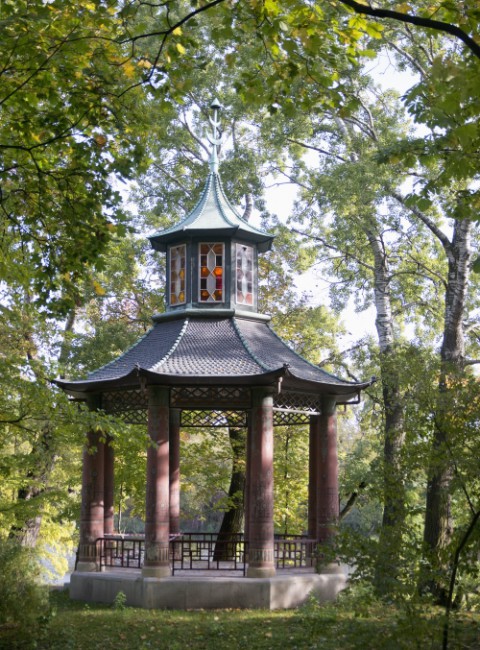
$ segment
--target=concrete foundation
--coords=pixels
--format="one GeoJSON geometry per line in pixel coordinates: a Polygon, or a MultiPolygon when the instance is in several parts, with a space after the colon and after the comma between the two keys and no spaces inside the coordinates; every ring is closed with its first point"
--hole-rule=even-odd
{"type": "Polygon", "coordinates": [[[143,577],[139,571],[117,571],[113,572],[73,572],[70,581],[70,597],[75,600],[90,602],[113,603],[117,594],[122,591],[126,596],[126,605],[149,609],[259,609],[285,609],[298,607],[304,603],[311,594],[321,602],[334,600],[340,591],[346,586],[347,578],[345,574],[287,573],[277,573],[275,577],[261,578],[193,576],[183,577],[178,576],[159,579],[143,577]]]}

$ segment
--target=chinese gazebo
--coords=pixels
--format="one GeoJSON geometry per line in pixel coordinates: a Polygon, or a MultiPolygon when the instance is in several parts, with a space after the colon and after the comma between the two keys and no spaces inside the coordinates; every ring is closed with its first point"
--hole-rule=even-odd
{"type": "MultiPolygon", "coordinates": [[[[257,312],[257,256],[271,248],[273,236],[251,225],[240,216],[226,198],[218,172],[217,151],[218,102],[214,102],[212,149],[209,165],[210,169],[201,198],[190,213],[173,226],[149,237],[153,248],[167,255],[166,312],[153,317],[153,328],[120,357],[80,381],[57,380],[57,384],[73,398],[86,401],[90,408],[122,416],[129,422],[146,423],[152,443],[147,450],[145,534],[140,576],[144,582],[171,580],[172,540],[182,536],[179,525],[180,503],[180,428],[198,425],[247,427],[247,444],[245,504],[245,578],[270,579],[276,575],[273,515],[273,454],[275,425],[309,424],[310,436],[308,523],[308,538],[324,544],[333,534],[339,510],[336,426],[336,406],[357,403],[361,392],[371,382],[357,383],[343,380],[306,361],[283,342],[269,326],[269,317],[257,312]]],[[[78,560],[74,574],[83,584],[79,597],[94,599],[91,589],[83,582],[99,568],[99,541],[113,536],[114,468],[113,447],[93,431],[88,434],[88,448],[83,457],[82,499],[78,560]]],[[[143,596],[129,596],[131,604],[154,606],[143,596]]],[[[104,587],[96,592],[98,600],[112,598],[111,593],[104,587]]]]}

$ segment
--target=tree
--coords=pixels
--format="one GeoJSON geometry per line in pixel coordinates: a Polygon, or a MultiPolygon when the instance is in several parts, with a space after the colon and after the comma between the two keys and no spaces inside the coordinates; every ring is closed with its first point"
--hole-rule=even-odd
{"type": "Polygon", "coordinates": [[[1,276],[4,281],[20,284],[31,293],[32,304],[48,304],[63,311],[75,302],[75,284],[99,262],[99,257],[112,234],[124,232],[125,218],[121,209],[119,192],[112,187],[112,178],[126,178],[140,162],[142,145],[132,125],[141,104],[141,95],[136,91],[120,97],[120,90],[135,70],[126,64],[122,46],[115,40],[121,23],[114,9],[99,1],[82,3],[26,1],[3,3],[1,45],[6,60],[0,72],[2,81],[0,133],[0,155],[2,246],[1,276]]]}

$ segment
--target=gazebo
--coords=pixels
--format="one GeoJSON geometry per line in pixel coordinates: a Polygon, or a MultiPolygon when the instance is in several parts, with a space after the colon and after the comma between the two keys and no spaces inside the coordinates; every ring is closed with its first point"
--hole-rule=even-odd
{"type": "MultiPolygon", "coordinates": [[[[80,538],[77,566],[71,578],[71,596],[79,599],[112,601],[119,590],[126,592],[129,603],[145,607],[288,606],[298,604],[331,567],[321,567],[315,562],[313,548],[332,539],[339,511],[336,417],[337,406],[358,403],[361,391],[370,384],[342,380],[299,356],[270,328],[269,317],[257,312],[258,284],[257,267],[258,255],[270,249],[274,237],[245,221],[226,199],[218,171],[218,102],[214,100],[209,171],[200,200],[189,214],[171,227],[148,237],[154,249],[167,254],[166,312],[153,317],[153,325],[146,335],[118,358],[79,381],[56,380],[58,385],[75,399],[85,401],[89,407],[124,417],[127,422],[146,424],[151,442],[147,450],[145,536],[129,546],[131,563],[122,555],[119,568],[107,558],[118,557],[118,540],[113,528],[114,480],[114,448],[95,431],[89,432],[83,463],[80,538]],[[235,569],[242,568],[242,576],[217,578],[216,589],[199,586],[202,577],[171,576],[177,559],[185,552],[180,524],[180,428],[197,425],[245,427],[247,431],[245,522],[240,561],[235,548],[235,569]],[[273,520],[273,470],[274,426],[309,424],[308,530],[310,577],[299,592],[298,581],[278,571],[273,520]],[[287,600],[273,596],[275,580],[287,600]],[[260,596],[269,584],[269,596],[260,596]],[[287,596],[292,587],[296,596],[287,596]]],[[[187,539],[190,555],[193,541],[187,539]]]]}

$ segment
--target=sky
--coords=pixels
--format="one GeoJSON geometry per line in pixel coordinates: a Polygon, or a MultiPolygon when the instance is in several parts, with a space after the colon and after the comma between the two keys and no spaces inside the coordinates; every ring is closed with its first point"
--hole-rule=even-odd
{"type": "MultiPolygon", "coordinates": [[[[366,70],[384,90],[394,89],[402,95],[416,82],[415,77],[411,73],[398,71],[388,53],[384,53],[368,65],[366,70]]],[[[340,348],[347,348],[364,336],[369,335],[376,336],[375,323],[375,310],[373,306],[361,313],[354,310],[353,297],[343,315],[343,321],[348,333],[340,341],[340,348]]],[[[266,194],[266,201],[267,209],[278,216],[282,223],[286,223],[292,211],[296,193],[293,185],[283,184],[275,184],[273,178],[271,185],[266,194]]],[[[311,305],[329,305],[329,280],[319,271],[314,268],[298,278],[297,284],[300,290],[311,293],[311,305]]],[[[312,153],[312,163],[314,163],[316,154],[312,153]]]]}

